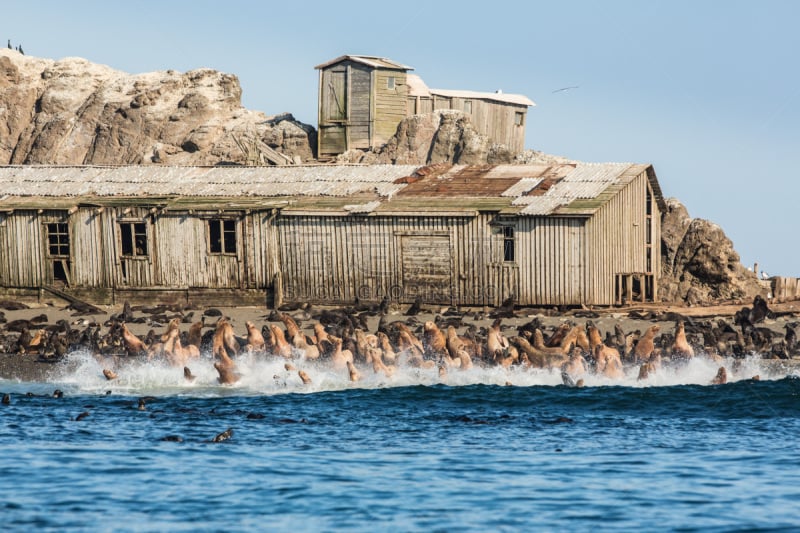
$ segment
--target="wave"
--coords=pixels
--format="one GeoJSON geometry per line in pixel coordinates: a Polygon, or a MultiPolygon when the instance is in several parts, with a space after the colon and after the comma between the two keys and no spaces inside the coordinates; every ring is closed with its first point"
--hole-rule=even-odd
{"type": "MultiPolygon", "coordinates": [[[[159,360],[123,359],[114,366],[118,378],[108,381],[103,374],[106,363],[88,352],[72,352],[53,373],[47,383],[75,393],[104,393],[108,391],[122,395],[198,396],[302,394],[353,389],[376,389],[397,387],[445,385],[453,387],[485,385],[525,387],[540,386],[563,386],[561,370],[529,369],[519,366],[505,368],[500,366],[482,367],[477,365],[465,370],[451,368],[441,377],[437,368],[400,367],[389,377],[382,373],[376,374],[371,368],[359,367],[361,380],[352,382],[346,369],[334,369],[329,364],[316,361],[292,360],[293,370],[286,370],[284,359],[250,354],[241,355],[235,360],[240,380],[232,385],[220,385],[210,355],[192,361],[187,365],[196,379],[188,382],[182,370],[159,360]],[[304,370],[312,380],[306,385],[298,375],[298,370],[304,370]]],[[[710,385],[721,365],[705,357],[697,357],[679,366],[664,365],[644,380],[639,380],[639,366],[626,367],[623,379],[613,379],[590,373],[575,378],[582,378],[585,387],[623,386],[637,388],[685,385],[710,385]]],[[[743,359],[727,359],[722,366],[726,368],[729,383],[752,379],[756,376],[762,380],[777,380],[792,374],[792,368],[773,364],[755,354],[743,359]]]]}

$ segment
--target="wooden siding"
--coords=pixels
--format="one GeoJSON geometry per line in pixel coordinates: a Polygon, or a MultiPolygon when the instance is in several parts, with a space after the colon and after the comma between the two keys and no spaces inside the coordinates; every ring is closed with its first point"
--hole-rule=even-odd
{"type": "Polygon", "coordinates": [[[583,220],[574,218],[522,217],[517,220],[515,235],[516,262],[520,265],[518,302],[522,305],[578,305],[582,303],[584,290],[583,273],[587,266],[582,252],[584,244],[583,220]]]}
{"type": "MultiPolygon", "coordinates": [[[[586,273],[586,304],[611,305],[615,303],[615,274],[647,273],[646,201],[648,186],[646,171],[636,178],[598,210],[594,216],[587,221],[585,251],[587,264],[592,266],[586,273]]],[[[652,198],[651,241],[651,267],[655,282],[654,290],[656,294],[660,275],[661,255],[661,242],[660,213],[652,198]]]]}
{"type": "Polygon", "coordinates": [[[386,143],[396,132],[398,124],[407,116],[406,102],[408,91],[405,71],[381,70],[374,70],[374,85],[375,103],[373,146],[380,146],[386,143]],[[388,89],[387,83],[390,76],[395,77],[395,89],[388,89]]]}
{"type": "MultiPolygon", "coordinates": [[[[397,301],[410,302],[416,298],[419,286],[406,285],[415,281],[414,276],[404,278],[403,267],[413,264],[409,256],[403,257],[403,236],[417,236],[417,245],[424,236],[449,240],[448,260],[453,262],[451,280],[459,279],[458,285],[442,279],[438,287],[432,279],[426,281],[429,290],[436,293],[436,300],[458,303],[473,303],[475,294],[483,304],[483,282],[486,275],[474,264],[475,254],[470,239],[478,238],[480,221],[474,217],[372,217],[366,218],[342,217],[287,216],[277,222],[281,243],[281,269],[284,282],[283,293],[286,301],[303,301],[344,303],[354,301],[357,297],[363,300],[379,300],[386,295],[397,301]]],[[[436,249],[443,250],[443,240],[435,240],[436,249]]],[[[440,252],[434,256],[440,265],[444,263],[440,252]]],[[[441,267],[435,271],[441,277],[441,267]]],[[[479,256],[481,246],[477,246],[479,256]]]]}
{"type": "Polygon", "coordinates": [[[372,79],[370,70],[367,66],[357,63],[350,63],[350,82],[349,91],[350,113],[348,123],[348,136],[347,149],[368,149],[371,145],[371,91],[372,79]]]}

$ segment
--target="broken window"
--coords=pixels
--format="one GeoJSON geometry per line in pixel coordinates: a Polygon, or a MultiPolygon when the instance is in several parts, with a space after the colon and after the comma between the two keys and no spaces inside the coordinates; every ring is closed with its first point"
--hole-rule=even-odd
{"type": "Polygon", "coordinates": [[[209,248],[211,254],[236,254],[237,250],[236,245],[236,224],[235,220],[216,219],[208,220],[209,248]]]}
{"type": "Polygon", "coordinates": [[[515,245],[514,228],[510,226],[503,226],[503,257],[505,262],[515,262],[515,245]]]}
{"type": "Polygon", "coordinates": [[[132,222],[128,223],[120,223],[121,248],[123,256],[136,257],[146,257],[148,253],[147,234],[146,223],[142,222],[132,222]]]}

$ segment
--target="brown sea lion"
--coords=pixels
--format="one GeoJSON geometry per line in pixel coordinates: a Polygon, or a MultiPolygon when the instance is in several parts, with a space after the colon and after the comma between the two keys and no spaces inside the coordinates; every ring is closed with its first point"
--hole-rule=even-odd
{"type": "Polygon", "coordinates": [[[229,358],[229,351],[233,356],[238,355],[238,342],[236,341],[232,325],[225,318],[221,318],[217,323],[216,329],[212,341],[212,355],[221,360],[229,358]]]}
{"type": "Polygon", "coordinates": [[[103,371],[102,372],[106,379],[110,381],[111,380],[117,379],[118,375],[116,373],[109,369],[103,369],[103,371]]]}
{"type": "Polygon", "coordinates": [[[655,348],[654,340],[656,335],[661,328],[657,325],[651,325],[642,337],[640,337],[633,350],[635,362],[648,362],[655,348]]]}
{"type": "Polygon", "coordinates": [[[307,385],[312,383],[312,381],[308,374],[304,371],[299,369],[298,373],[298,377],[299,376],[303,383],[307,385]]]}
{"type": "Polygon", "coordinates": [[[247,320],[245,324],[248,332],[247,339],[247,343],[254,352],[263,352],[266,350],[265,345],[265,341],[260,329],[256,328],[253,322],[247,320]]]}
{"type": "Polygon", "coordinates": [[[718,370],[717,374],[711,382],[712,385],[719,385],[727,383],[727,372],[725,368],[721,366],[718,370]]]}
{"type": "Polygon", "coordinates": [[[353,363],[347,360],[347,367],[349,375],[350,382],[356,382],[360,380],[361,376],[353,363]]]}
{"type": "Polygon", "coordinates": [[[689,359],[695,356],[693,347],[688,342],[685,332],[684,321],[677,321],[674,335],[675,337],[671,347],[672,352],[674,357],[685,359],[689,359]]]}
{"type": "Polygon", "coordinates": [[[185,365],[183,371],[184,374],[184,378],[189,382],[193,382],[196,378],[192,373],[190,369],[186,366],[185,365]]]}
{"type": "Polygon", "coordinates": [[[135,356],[146,352],[148,348],[146,344],[129,330],[124,321],[121,325],[122,336],[126,351],[127,351],[128,355],[135,356]]]}
{"type": "Polygon", "coordinates": [[[446,341],[446,337],[434,322],[430,321],[425,321],[423,328],[423,347],[425,348],[424,353],[429,356],[440,356],[447,351],[446,341]]]}

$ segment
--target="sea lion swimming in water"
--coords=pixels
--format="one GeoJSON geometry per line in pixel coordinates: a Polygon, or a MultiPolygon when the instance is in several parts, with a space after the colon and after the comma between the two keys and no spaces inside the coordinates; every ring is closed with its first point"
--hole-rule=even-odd
{"type": "Polygon", "coordinates": [[[361,376],[352,361],[347,361],[347,365],[349,376],[351,382],[356,382],[360,380],[361,376]]]}
{"type": "Polygon", "coordinates": [[[720,366],[715,377],[711,382],[712,385],[719,385],[727,383],[727,372],[725,367],[720,366]]]}
{"type": "Polygon", "coordinates": [[[116,373],[109,369],[103,369],[103,371],[102,372],[106,379],[110,381],[111,380],[117,379],[118,375],[116,373]]]}

